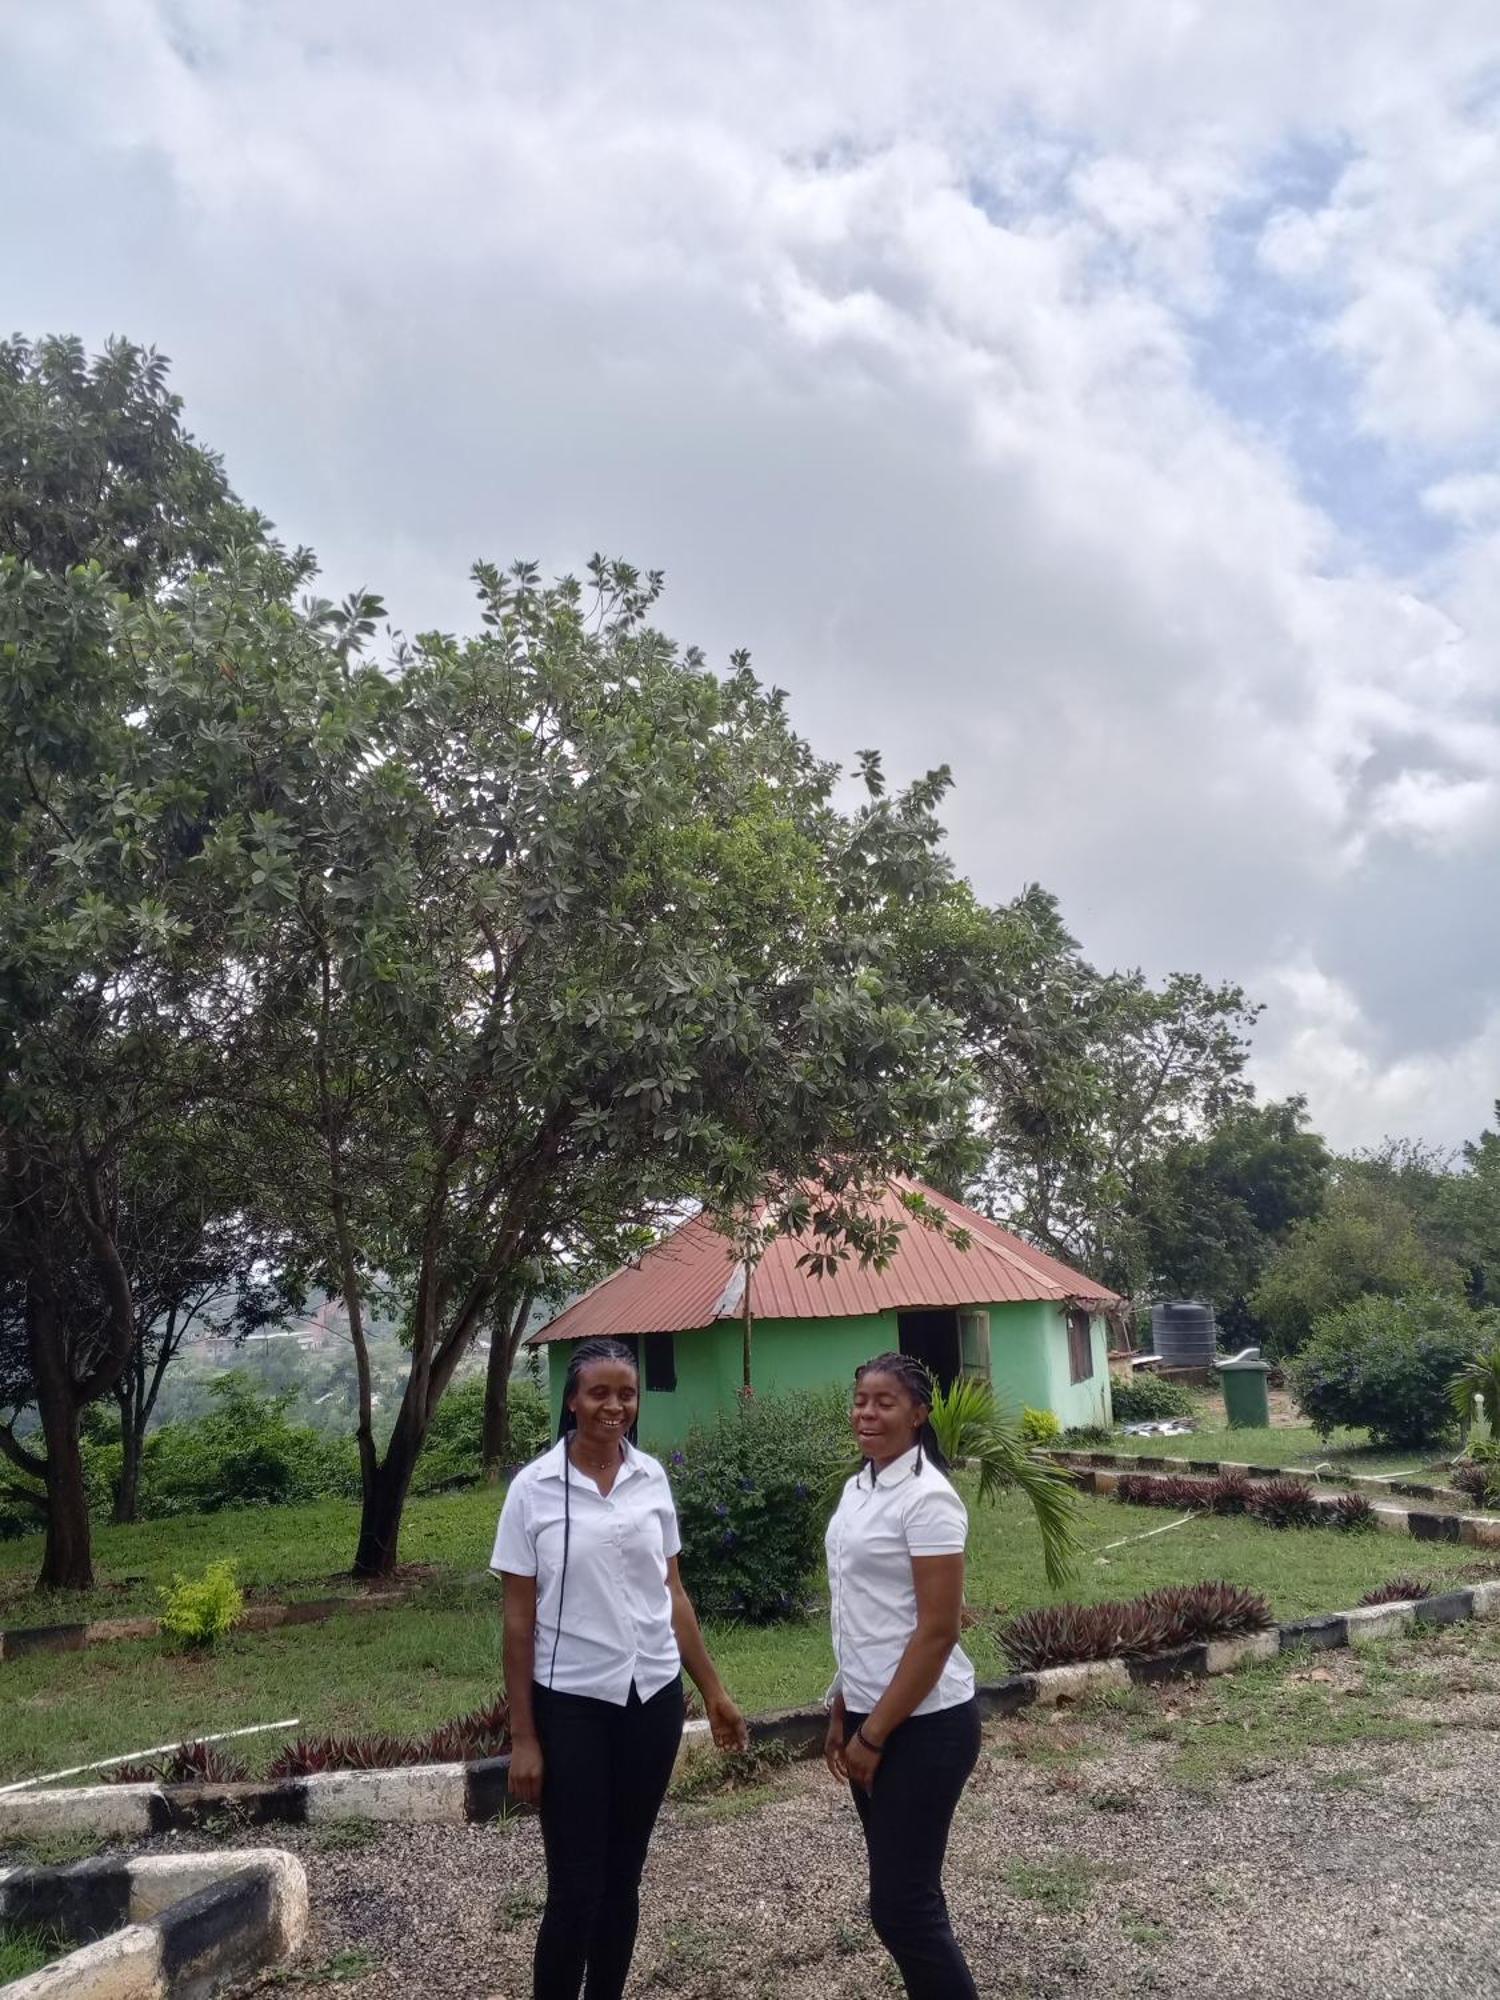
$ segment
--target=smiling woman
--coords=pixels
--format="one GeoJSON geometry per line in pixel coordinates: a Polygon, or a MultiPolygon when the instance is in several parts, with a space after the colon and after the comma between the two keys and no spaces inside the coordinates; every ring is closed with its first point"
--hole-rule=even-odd
{"type": "Polygon", "coordinates": [[[825,1750],[830,1771],[848,1782],[867,1843],[872,1923],[899,1969],[909,2000],[962,2000],[977,1993],[948,1919],[940,1880],[953,1813],[980,1752],[980,1726],[972,1664],[959,1645],[968,1513],[951,1482],[931,1422],[935,1388],[924,1364],[910,1355],[888,1352],[863,1364],[856,1376],[851,1419],[864,1464],[847,1483],[828,1530],[827,1547],[833,1638],[837,1665],[825,1750]]]}
{"type": "Polygon", "coordinates": [[[677,1567],[681,1544],[672,1494],[663,1468],[633,1444],[640,1389],[635,1357],[621,1342],[601,1339],[581,1342],[570,1358],[558,1444],[519,1473],[506,1496],[491,1566],[504,1578],[506,1683],[511,1705],[511,1794],[540,1808],[548,1878],[547,1900],[534,1957],[535,2000],[575,2000],[587,1975],[590,2000],[615,2000],[623,1991],[636,1940],[639,1883],[647,1848],[680,1745],[683,1725],[683,1665],[701,1690],[716,1745],[725,1750],[744,1748],[747,1728],[711,1663],[677,1567]]]}

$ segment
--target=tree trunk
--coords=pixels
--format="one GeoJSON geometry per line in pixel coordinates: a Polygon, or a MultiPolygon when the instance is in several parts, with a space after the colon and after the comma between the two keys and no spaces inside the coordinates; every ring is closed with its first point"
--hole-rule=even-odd
{"type": "Polygon", "coordinates": [[[751,1292],[753,1265],[748,1256],[745,1261],[743,1298],[742,1303],[742,1338],[743,1392],[746,1396],[753,1394],[752,1369],[752,1342],[753,1320],[751,1292]]]}
{"type": "Polygon", "coordinates": [[[90,1521],[75,1411],[61,1428],[47,1425],[47,1520],[43,1566],[38,1580],[40,1588],[58,1590],[87,1590],[93,1587],[90,1521]]]}
{"type": "Polygon", "coordinates": [[[375,1580],[391,1576],[397,1566],[400,1526],[411,1481],[425,1436],[426,1424],[417,1425],[404,1403],[384,1456],[365,1485],[362,1502],[360,1528],[352,1575],[361,1580],[375,1580]]]}
{"type": "Polygon", "coordinates": [[[90,1523],[79,1438],[79,1404],[70,1373],[49,1272],[32,1268],[27,1281],[27,1329],[34,1390],[46,1451],[45,1475],[47,1523],[43,1566],[37,1583],[41,1589],[86,1590],[93,1587],[90,1523]]]}
{"type": "Polygon", "coordinates": [[[486,1484],[498,1483],[509,1460],[510,1450],[509,1413],[509,1382],[519,1344],[529,1320],[535,1294],[527,1289],[515,1310],[497,1318],[488,1363],[483,1417],[482,1460],[483,1479],[486,1484]]]}
{"type": "Polygon", "coordinates": [[[502,1342],[497,1330],[490,1351],[483,1412],[482,1473],[484,1484],[493,1485],[500,1481],[509,1451],[509,1396],[510,1362],[505,1350],[508,1343],[502,1342]]]}
{"type": "Polygon", "coordinates": [[[111,1519],[115,1525],[133,1524],[138,1520],[139,1488],[143,1442],[144,1419],[138,1420],[136,1406],[122,1404],[122,1455],[120,1475],[116,1487],[111,1519]]]}

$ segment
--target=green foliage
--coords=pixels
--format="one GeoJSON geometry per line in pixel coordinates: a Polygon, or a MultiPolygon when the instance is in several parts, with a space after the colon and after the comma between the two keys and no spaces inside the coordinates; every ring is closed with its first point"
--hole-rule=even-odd
{"type": "Polygon", "coordinates": [[[1366,1295],[1394,1297],[1403,1293],[1460,1291],[1461,1272],[1424,1237],[1401,1191],[1383,1178],[1346,1165],[1330,1187],[1322,1214],[1296,1226],[1252,1297],[1251,1308],[1264,1329],[1267,1356],[1282,1360],[1299,1354],[1317,1322],[1366,1295]]]}
{"type": "Polygon", "coordinates": [[[1424,1292],[1395,1297],[1369,1295],[1321,1318],[1288,1372],[1298,1403],[1323,1438],[1340,1425],[1367,1427],[1374,1444],[1414,1448],[1439,1442],[1454,1424],[1453,1382],[1473,1359],[1479,1341],[1494,1338],[1493,1314],[1473,1312],[1453,1295],[1424,1292]]]}
{"type": "MultiPolygon", "coordinates": [[[[147,1437],[143,1458],[139,1512],[142,1519],[215,1511],[221,1508],[296,1504],[326,1497],[351,1497],[358,1492],[358,1469],[352,1442],[292,1423],[288,1414],[289,1396],[263,1397],[246,1374],[229,1370],[211,1386],[211,1413],[193,1422],[165,1425],[147,1437]]],[[[91,1481],[96,1491],[111,1485],[120,1447],[116,1444],[90,1450],[91,1481]]]]}
{"type": "Polygon", "coordinates": [[[978,1184],[988,1210],[1055,1253],[1123,1291],[1140,1289],[1149,1275],[1150,1243],[1146,1220],[1155,1175],[1166,1152],[1205,1125],[1212,1127],[1250,1095],[1243,1073],[1255,1010],[1236,986],[1215,987],[1195,975],[1177,974],[1153,988],[1140,973],[1105,974],[1087,962],[1063,924],[1054,898],[1033,887],[1011,906],[993,913],[995,977],[969,1010],[982,1091],[982,1124],[987,1156],[978,1184]]]}
{"type": "Polygon", "coordinates": [[[232,1629],[244,1612],[244,1597],[236,1582],[233,1564],[227,1561],[211,1563],[197,1580],[178,1576],[170,1588],[163,1591],[161,1620],[164,1633],[185,1647],[210,1649],[232,1629]]]}
{"type": "Polygon", "coordinates": [[[1034,1448],[1044,1448],[1058,1443],[1062,1437],[1063,1427],[1060,1419],[1050,1410],[1024,1407],[1021,1413],[1020,1431],[1023,1442],[1034,1448]]]}
{"type": "Polygon", "coordinates": [[[1209,1131],[1174,1141],[1142,1180],[1141,1217],[1145,1259],[1156,1295],[1215,1300],[1221,1324],[1236,1334],[1252,1331],[1245,1302],[1260,1281],[1273,1254],[1297,1223],[1316,1215],[1322,1207],[1330,1160],[1322,1138],[1307,1129],[1306,1101],[1295,1096],[1279,1103],[1236,1105],[1209,1131]]]}
{"type": "Polygon", "coordinates": [[[1112,1446],[1116,1441],[1114,1431],[1106,1425],[1090,1424],[1070,1427],[1064,1431],[1061,1442],[1067,1449],[1102,1449],[1112,1446]]]}
{"type": "Polygon", "coordinates": [[[1336,1530],[1352,1534],[1374,1533],[1377,1529],[1378,1523],[1372,1502],[1365,1495],[1358,1493],[1346,1493],[1338,1496],[1329,1510],[1329,1522],[1336,1530]]]}
{"type": "Polygon", "coordinates": [[[1040,1538],[1045,1572],[1050,1585],[1061,1587],[1076,1566],[1078,1552],[1074,1521],[1076,1498],[1070,1477],[1063,1470],[1033,1457],[1020,1427],[998,1404],[988,1383],[961,1377],[947,1390],[939,1390],[932,1411],[933,1429],[945,1456],[954,1467],[965,1461],[978,1468],[980,1501],[992,1500],[1015,1488],[1031,1506],[1040,1538]]]}
{"type": "Polygon", "coordinates": [[[846,1399],[816,1394],[763,1399],[743,1396],[711,1426],[695,1428],[668,1460],[684,1543],[680,1571],[700,1615],[758,1623],[798,1616],[805,1607],[807,1580],[817,1561],[832,1494],[851,1457],[846,1399]]]}
{"type": "MultiPolygon", "coordinates": [[[[217,462],[186,434],[160,358],[118,341],[90,363],[78,341],[0,342],[0,934],[6,942],[0,1005],[7,1141],[0,1192],[0,1405],[43,1397],[58,1457],[48,1481],[47,1582],[65,1587],[89,1581],[88,1516],[71,1444],[79,1412],[118,1383],[139,1333],[122,1226],[131,1213],[134,1166],[196,1116],[227,1073],[203,1057],[212,1033],[230,1040],[250,986],[236,1003],[205,836],[225,803],[218,744],[203,730],[191,752],[161,724],[164,692],[196,671],[232,676],[236,620],[276,619],[307,567],[267,540],[265,523],[235,502],[217,462]],[[16,1366],[22,1322],[48,1367],[16,1366]],[[204,599],[219,590],[236,615],[206,617],[204,599]]],[[[38,1477],[36,1458],[5,1444],[6,1454],[25,1476],[38,1477]]]]}
{"type": "Polygon", "coordinates": [[[1192,1418],[1197,1407],[1187,1388],[1148,1369],[1138,1369],[1127,1378],[1115,1377],[1111,1383],[1111,1406],[1115,1422],[1119,1424],[1192,1418]]]}
{"type": "MultiPolygon", "coordinates": [[[[480,1477],[485,1389],[484,1379],[474,1379],[450,1392],[436,1410],[412,1483],[413,1494],[435,1493],[472,1483],[480,1477]]],[[[528,1378],[512,1378],[509,1386],[510,1462],[522,1465],[545,1448],[549,1438],[550,1411],[546,1392],[528,1378]]]]}
{"type": "Polygon", "coordinates": [[[62,1933],[51,1928],[0,1921],[0,1987],[39,1970],[74,1948],[62,1933]]]}
{"type": "Polygon", "coordinates": [[[1122,1657],[1146,1657],[1191,1643],[1237,1638],[1267,1629],[1273,1622],[1270,1608],[1262,1595],[1228,1583],[1209,1581],[1185,1587],[1166,1587],[1123,1602],[1054,1605],[1022,1613],[1001,1626],[999,1640],[1016,1672],[1122,1657]]]}
{"type": "Polygon", "coordinates": [[[1462,1424],[1471,1424],[1483,1418],[1494,1430],[1500,1430],[1500,1342],[1474,1354],[1455,1377],[1451,1386],[1454,1413],[1462,1424]]]}

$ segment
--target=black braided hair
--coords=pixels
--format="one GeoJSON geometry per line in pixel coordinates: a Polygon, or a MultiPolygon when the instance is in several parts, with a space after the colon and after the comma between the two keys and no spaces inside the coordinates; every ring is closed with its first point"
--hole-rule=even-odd
{"type": "MultiPolygon", "coordinates": [[[[934,1431],[930,1415],[937,1393],[933,1377],[926,1365],[915,1356],[891,1350],[866,1361],[855,1370],[856,1385],[868,1373],[889,1374],[902,1385],[915,1403],[926,1408],[930,1412],[917,1431],[917,1457],[913,1475],[920,1475],[926,1458],[944,1473],[950,1468],[934,1431]]],[[[872,1487],[876,1482],[876,1469],[872,1461],[865,1459],[861,1467],[861,1476],[866,1467],[870,1470],[872,1487]]]]}
{"type": "MultiPolygon", "coordinates": [[[[560,1636],[570,1544],[571,1435],[577,1430],[577,1416],[568,1404],[580,1387],[582,1370],[592,1363],[604,1361],[623,1362],[639,1372],[635,1354],[620,1341],[609,1338],[590,1338],[579,1342],[572,1350],[564,1383],[558,1437],[564,1447],[564,1545],[553,1646],[549,1665],[548,1688],[552,1687],[560,1636]]],[[[630,1444],[637,1442],[637,1423],[632,1423],[626,1435],[630,1444]]]]}

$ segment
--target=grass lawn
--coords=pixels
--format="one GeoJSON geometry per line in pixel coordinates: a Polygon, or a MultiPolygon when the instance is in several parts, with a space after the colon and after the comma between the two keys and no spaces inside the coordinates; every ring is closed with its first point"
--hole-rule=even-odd
{"type": "Polygon", "coordinates": [[[1430,1447],[1402,1452],[1372,1447],[1364,1431],[1338,1429],[1325,1441],[1309,1426],[1275,1420],[1279,1416],[1298,1413],[1280,1391],[1273,1398],[1273,1424],[1262,1429],[1230,1429],[1221,1398],[1215,1393],[1193,1394],[1192,1435],[1146,1437],[1117,1435],[1110,1448],[1120,1453],[1189,1458],[1223,1458],[1255,1464],[1309,1468],[1324,1465],[1347,1472],[1377,1474],[1428,1470],[1438,1459],[1430,1447]]]}
{"type": "Polygon", "coordinates": [[[66,1942],[52,1932],[33,1927],[0,1923],[0,1985],[38,1971],[71,1948],[66,1942]]]}
{"type": "MultiPolygon", "coordinates": [[[[221,1556],[233,1559],[241,1585],[290,1599],[330,1595],[351,1588],[346,1574],[356,1545],[359,1509],[354,1501],[330,1500],[305,1506],[231,1510],[149,1522],[126,1527],[97,1526],[93,1537],[97,1590],[87,1594],[41,1595],[32,1588],[43,1550],[40,1535],[0,1543],[0,1626],[36,1625],[158,1612],[158,1590],[178,1573],[195,1574],[221,1556]]],[[[458,1574],[483,1572],[488,1565],[501,1498],[498,1490],[471,1489],[412,1501],[407,1509],[399,1548],[403,1564],[434,1564],[458,1574]]]]}
{"type": "Polygon", "coordinates": [[[1181,1436],[1117,1436],[1109,1448],[1122,1453],[1205,1459],[1222,1458],[1255,1464],[1308,1468],[1325,1465],[1351,1473],[1381,1473],[1424,1470],[1435,1461],[1430,1449],[1401,1452],[1373,1448],[1363,1432],[1337,1431],[1325,1442],[1308,1426],[1277,1426],[1264,1429],[1229,1429],[1221,1420],[1216,1426],[1200,1422],[1194,1434],[1181,1436]]]}
{"type": "MultiPolygon", "coordinates": [[[[498,1591],[483,1578],[498,1502],[495,1493],[468,1493],[412,1502],[402,1556],[441,1565],[443,1573],[398,1610],[337,1618],[324,1625],[233,1637],[211,1656],[185,1658],[155,1641],[0,1663],[0,1781],[237,1726],[297,1717],[308,1732],[425,1728],[493,1695],[499,1678],[498,1591]]],[[[1050,1592],[1043,1579],[1034,1527],[1023,1503],[1010,1499],[974,1512],[968,1595],[982,1622],[965,1642],[983,1676],[1006,1671],[992,1630],[998,1615],[1068,1596],[1084,1600],[1130,1595],[1157,1585],[1218,1577],[1264,1590],[1279,1617],[1348,1607],[1377,1582],[1399,1574],[1441,1575],[1473,1566],[1472,1550],[1378,1535],[1347,1538],[1328,1531],[1274,1531],[1245,1520],[1206,1518],[1114,1548],[1108,1545],[1167,1525],[1161,1512],[1092,1499],[1079,1503],[1084,1562],[1067,1592],[1050,1592]]],[[[154,1604],[152,1584],[224,1554],[236,1560],[242,1578],[290,1593],[320,1589],[353,1548],[353,1508],[328,1502],[311,1508],[245,1511],[99,1533],[100,1573],[141,1579],[120,1596],[96,1595],[97,1605],[154,1604]]],[[[711,1630],[710,1643],[735,1695],[750,1713],[816,1700],[832,1675],[826,1620],[821,1613],[802,1624],[765,1629],[711,1630]]],[[[73,1603],[46,1603],[14,1588],[5,1618],[10,1624],[80,1616],[73,1603]]],[[[24,1586],[40,1551],[34,1540],[0,1550],[14,1583],[24,1586]]],[[[263,1762],[280,1739],[272,1735],[243,1747],[251,1764],[263,1762]]]]}

